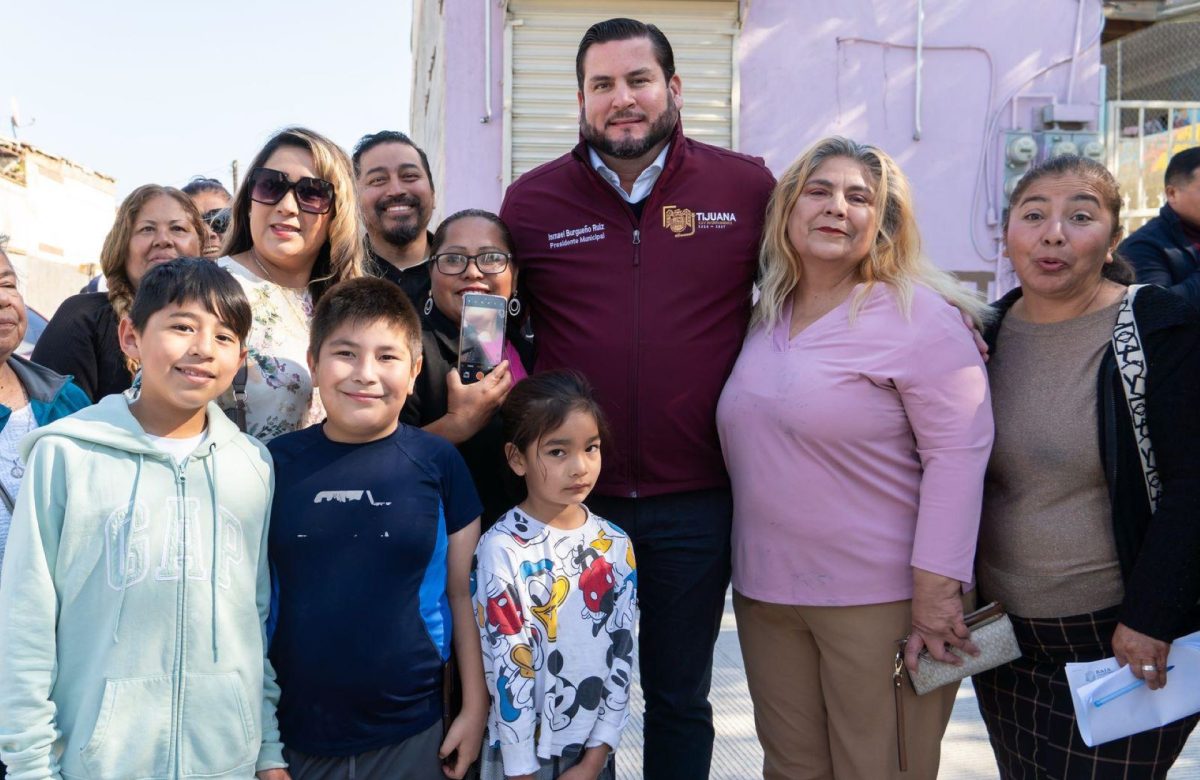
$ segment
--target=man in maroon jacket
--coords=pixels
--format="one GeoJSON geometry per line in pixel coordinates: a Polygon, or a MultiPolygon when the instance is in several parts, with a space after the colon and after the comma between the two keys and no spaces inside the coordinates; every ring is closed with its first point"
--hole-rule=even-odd
{"type": "Polygon", "coordinates": [[[731,498],[715,425],[716,402],[746,333],[764,213],[775,180],[760,160],[694,141],[683,134],[679,114],[683,98],[669,42],[657,28],[626,18],[594,24],[582,38],[576,59],[581,141],[573,151],[524,175],[509,188],[500,213],[514,235],[522,288],[531,308],[537,351],[536,369],[575,368],[590,378],[612,427],[600,482],[589,506],[630,533],[639,562],[640,664],[645,703],[645,778],[707,778],[714,736],[709,695],[713,654],[730,573],[731,498]]]}

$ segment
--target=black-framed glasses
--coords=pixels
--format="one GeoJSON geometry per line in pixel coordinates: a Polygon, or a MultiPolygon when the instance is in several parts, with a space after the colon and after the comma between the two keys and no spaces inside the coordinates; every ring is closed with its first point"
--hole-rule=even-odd
{"type": "Polygon", "coordinates": [[[228,208],[216,209],[210,210],[201,215],[204,221],[213,232],[219,235],[224,235],[228,229],[230,223],[231,213],[228,208]]]}
{"type": "Polygon", "coordinates": [[[330,211],[333,203],[334,185],[328,181],[314,177],[302,177],[294,182],[283,171],[261,167],[251,171],[248,178],[251,200],[268,205],[274,205],[280,202],[290,189],[294,191],[298,207],[301,211],[314,214],[324,214],[330,211]]]}
{"type": "Polygon", "coordinates": [[[484,274],[491,275],[498,274],[506,270],[511,259],[511,254],[500,252],[492,251],[480,253],[476,255],[466,255],[458,253],[448,253],[436,255],[431,258],[434,262],[438,271],[446,275],[456,276],[464,273],[467,269],[470,262],[474,261],[479,271],[484,274]]]}

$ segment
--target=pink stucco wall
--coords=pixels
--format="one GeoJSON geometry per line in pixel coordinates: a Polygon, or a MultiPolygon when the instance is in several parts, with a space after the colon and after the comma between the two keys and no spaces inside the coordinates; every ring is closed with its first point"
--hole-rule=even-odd
{"type": "MultiPolygon", "coordinates": [[[[1037,72],[1072,55],[1079,3],[1083,4],[1081,48],[1091,45],[1076,58],[1073,103],[1093,104],[1099,117],[1099,31],[1102,19],[1101,0],[1039,0],[1035,2],[987,2],[925,1],[923,89],[921,141],[914,141],[915,52],[845,39],[854,38],[912,46],[916,39],[917,2],[881,0],[841,0],[838,18],[830,18],[822,0],[754,0],[745,21],[738,56],[742,83],[741,150],[762,156],[778,174],[812,142],[830,133],[876,144],[894,156],[910,178],[927,253],[942,267],[957,271],[994,271],[996,229],[988,229],[985,189],[978,189],[979,203],[971,210],[983,145],[984,127],[998,110],[1001,116],[988,141],[994,154],[990,168],[995,218],[999,217],[1001,131],[1012,127],[1010,93],[1048,95],[1065,102],[1069,62],[1036,77],[1037,72]],[[972,247],[970,228],[973,220],[980,252],[972,247]]],[[[1019,98],[1017,125],[1030,129],[1033,113],[1051,98],[1019,98]]]]}
{"type": "MultiPolygon", "coordinates": [[[[762,156],[777,175],[812,142],[831,133],[877,144],[896,157],[912,181],[927,252],[940,266],[957,271],[989,273],[995,271],[996,227],[1000,204],[1002,131],[1012,126],[1012,95],[1024,95],[1017,101],[1017,126],[1031,128],[1034,111],[1051,100],[1066,101],[1078,10],[1082,2],[1081,51],[1075,59],[1072,103],[1092,105],[1099,118],[1099,30],[1102,23],[1101,0],[1043,0],[1020,2],[925,0],[922,139],[914,141],[915,53],[910,47],[916,42],[917,0],[841,0],[834,18],[825,0],[755,0],[743,4],[744,16],[736,57],[740,80],[740,151],[762,156]],[[977,186],[985,125],[997,119],[987,140],[992,154],[987,187],[977,186]]],[[[483,3],[446,2],[446,88],[443,136],[444,181],[438,183],[441,214],[470,206],[496,208],[501,200],[503,61],[503,12],[493,4],[492,45],[492,122],[483,124],[483,3]]],[[[681,72],[686,102],[689,74],[681,72]]]]}
{"type": "MultiPolygon", "coordinates": [[[[491,0],[449,0],[445,5],[445,66],[446,70],[445,113],[442,135],[444,147],[445,181],[439,183],[439,206],[442,217],[464,208],[484,208],[498,211],[503,195],[501,180],[503,133],[502,117],[504,12],[499,3],[492,2],[491,27],[492,118],[486,123],[480,121],[485,114],[484,17],[483,4],[491,0]]],[[[573,94],[564,96],[564,100],[576,100],[573,94]]]]}

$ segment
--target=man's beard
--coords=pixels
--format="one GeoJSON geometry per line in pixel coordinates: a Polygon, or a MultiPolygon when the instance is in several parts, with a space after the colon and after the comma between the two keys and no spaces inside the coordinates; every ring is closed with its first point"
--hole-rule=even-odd
{"type": "MultiPolygon", "coordinates": [[[[633,159],[643,156],[655,146],[670,136],[678,122],[679,112],[673,101],[668,96],[666,108],[651,125],[644,138],[626,138],[616,141],[610,140],[604,133],[603,128],[598,129],[588,123],[582,107],[580,111],[580,130],[586,142],[598,151],[618,159],[633,159]]],[[[610,119],[618,119],[628,115],[618,114],[610,119]]]]}
{"type": "Polygon", "coordinates": [[[419,199],[410,195],[400,195],[383,199],[376,203],[374,210],[379,220],[381,237],[389,244],[401,248],[406,247],[425,232],[430,216],[419,199]],[[398,223],[387,221],[386,208],[397,204],[413,206],[413,211],[408,219],[398,223]]]}

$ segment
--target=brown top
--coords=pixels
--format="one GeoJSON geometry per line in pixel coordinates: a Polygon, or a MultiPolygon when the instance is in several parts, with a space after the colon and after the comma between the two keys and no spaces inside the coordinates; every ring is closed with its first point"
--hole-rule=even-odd
{"type": "Polygon", "coordinates": [[[978,557],[979,586],[985,597],[1000,601],[1014,614],[1024,617],[1060,617],[1096,611],[1120,603],[1125,593],[1113,537],[1110,501],[1099,450],[1097,408],[1098,367],[1112,334],[1119,303],[1065,322],[1035,325],[1010,313],[1000,325],[996,353],[988,365],[996,430],[995,441],[987,472],[978,557]]]}

